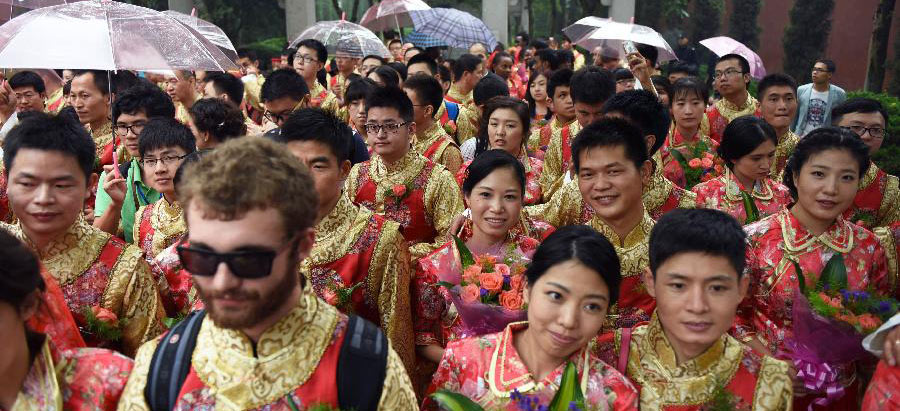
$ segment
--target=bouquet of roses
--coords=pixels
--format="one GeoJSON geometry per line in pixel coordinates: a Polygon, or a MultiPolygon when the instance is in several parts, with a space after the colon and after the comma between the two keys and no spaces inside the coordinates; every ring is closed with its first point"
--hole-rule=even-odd
{"type": "Polygon", "coordinates": [[[481,335],[502,330],[508,323],[524,320],[525,316],[523,294],[526,283],[525,272],[527,260],[514,245],[511,245],[502,261],[491,255],[474,256],[462,240],[454,236],[455,246],[459,253],[462,266],[443,265],[452,268],[438,274],[439,285],[449,290],[450,297],[460,316],[463,328],[463,336],[481,335]]]}
{"type": "Polygon", "coordinates": [[[667,151],[674,157],[681,167],[684,173],[685,179],[685,189],[689,190],[699,183],[708,181],[716,177],[722,173],[723,169],[721,164],[716,164],[715,157],[709,151],[709,147],[706,142],[701,140],[692,147],[688,146],[688,157],[678,149],[673,147],[667,151]]]}

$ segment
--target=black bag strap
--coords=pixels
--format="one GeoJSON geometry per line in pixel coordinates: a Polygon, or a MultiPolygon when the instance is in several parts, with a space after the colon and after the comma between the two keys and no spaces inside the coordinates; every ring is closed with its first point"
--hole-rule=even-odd
{"type": "Polygon", "coordinates": [[[206,313],[205,309],[191,313],[163,336],[155,350],[150,364],[147,382],[144,391],[144,395],[149,408],[154,411],[173,410],[182,386],[190,370],[192,354],[194,350],[198,334],[206,313]]]}
{"type": "Polygon", "coordinates": [[[387,358],[389,348],[386,336],[376,325],[358,316],[350,315],[347,329],[340,352],[337,371],[338,399],[340,409],[361,411],[376,410],[383,390],[383,386],[386,375],[387,358]]]}

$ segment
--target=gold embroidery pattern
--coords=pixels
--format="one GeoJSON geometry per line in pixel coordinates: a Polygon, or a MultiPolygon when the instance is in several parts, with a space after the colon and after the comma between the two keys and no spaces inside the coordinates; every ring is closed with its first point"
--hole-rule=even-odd
{"type": "Polygon", "coordinates": [[[159,292],[147,263],[144,259],[141,250],[132,245],[128,245],[122,252],[111,271],[108,284],[103,293],[102,300],[102,306],[116,313],[123,321],[119,322],[124,325],[122,343],[124,353],[130,356],[134,354],[141,344],[160,334],[165,330],[162,321],[165,317],[164,310],[160,301],[159,292]]]}
{"type": "Polygon", "coordinates": [[[452,84],[447,94],[448,97],[460,103],[460,105],[469,106],[473,101],[473,93],[471,90],[468,94],[464,95],[460,92],[456,84],[452,84]]]}
{"type": "Polygon", "coordinates": [[[787,160],[794,151],[799,141],[799,138],[796,134],[789,130],[785,136],[781,138],[776,148],[775,158],[771,166],[771,171],[770,175],[780,177],[782,174],[785,168],[787,160]]]}
{"type": "Polygon", "coordinates": [[[48,340],[44,342],[40,352],[35,357],[31,365],[20,390],[10,411],[26,411],[37,410],[54,411],[63,409],[63,396],[58,381],[48,340]]]}
{"type": "Polygon", "coordinates": [[[714,105],[721,115],[727,119],[729,123],[736,118],[741,116],[754,114],[759,106],[758,100],[751,96],[748,91],[746,100],[743,105],[739,107],[730,102],[726,99],[723,98],[717,101],[714,105]]]}
{"type": "Polygon", "coordinates": [[[366,228],[369,214],[363,212],[348,199],[343,193],[332,211],[316,225],[316,239],[310,256],[301,263],[301,271],[308,272],[310,267],[327,265],[339,259],[348,253],[349,249],[357,240],[362,231],[366,228]]]}
{"type": "MultiPolygon", "coordinates": [[[[156,202],[147,206],[143,206],[135,213],[139,216],[143,216],[145,212],[145,207],[152,207],[150,217],[150,225],[153,230],[153,234],[149,251],[148,258],[152,258],[159,254],[165,249],[170,246],[187,231],[186,224],[184,220],[184,211],[178,202],[170,203],[163,197],[156,202]]],[[[140,232],[141,219],[136,219],[133,234],[137,237],[140,232]]],[[[136,237],[134,244],[140,244],[140,239],[136,237]]]]}
{"type": "Polygon", "coordinates": [[[649,236],[653,226],[655,223],[645,211],[641,221],[622,241],[612,228],[595,215],[589,225],[608,238],[613,245],[620,260],[622,277],[624,278],[642,274],[645,268],[649,266],[649,236]]]}
{"type": "Polygon", "coordinates": [[[464,207],[461,190],[453,175],[441,166],[434,166],[425,189],[424,195],[426,215],[431,217],[433,227],[438,234],[432,243],[423,243],[417,244],[410,248],[411,257],[415,259],[423,257],[437,249],[449,240],[448,231],[453,219],[464,211],[464,207]]]}
{"type": "Polygon", "coordinates": [[[114,135],[111,121],[106,121],[99,129],[95,130],[91,129],[89,125],[86,126],[95,144],[95,151],[98,161],[102,156],[106,146],[113,142],[114,135]]]}
{"type": "Polygon", "coordinates": [[[387,219],[383,226],[369,268],[367,285],[374,295],[378,295],[378,305],[382,319],[381,325],[410,376],[415,369],[415,349],[410,297],[410,280],[412,276],[409,251],[396,223],[387,219]]]}
{"type": "Polygon", "coordinates": [[[111,236],[88,225],[83,219],[79,218],[61,237],[53,241],[42,250],[37,250],[35,245],[25,234],[20,222],[15,225],[1,224],[0,228],[5,228],[31,248],[36,251],[41,262],[57,280],[61,286],[69,285],[92,266],[97,260],[111,236]]]}
{"type": "Polygon", "coordinates": [[[768,356],[764,356],[761,361],[761,365],[757,377],[757,383],[755,388],[752,409],[755,411],[766,411],[789,410],[793,400],[793,392],[792,381],[789,376],[790,370],[788,363],[768,356]]]}
{"type": "MultiPolygon", "coordinates": [[[[678,188],[664,176],[662,168],[656,165],[662,164],[660,154],[656,153],[653,158],[654,168],[649,184],[644,189],[642,199],[646,211],[652,215],[662,215],[660,210],[672,195],[672,191],[678,188]]],[[[678,208],[692,209],[696,207],[696,194],[692,192],[682,190],[682,195],[678,201],[678,208]]]]}

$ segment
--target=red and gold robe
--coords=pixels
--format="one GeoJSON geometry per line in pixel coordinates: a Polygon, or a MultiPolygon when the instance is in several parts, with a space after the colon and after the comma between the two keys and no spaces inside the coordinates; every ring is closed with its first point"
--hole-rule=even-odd
{"type": "Polygon", "coordinates": [[[718,143],[702,134],[699,130],[694,136],[688,139],[682,136],[678,129],[673,127],[672,131],[664,143],[660,150],[660,158],[664,176],[680,188],[686,188],[686,180],[684,171],[680,163],[671,153],[674,149],[678,151],[687,159],[693,158],[695,148],[701,141],[706,144],[709,153],[715,156],[718,143]]]}
{"type": "Polygon", "coordinates": [[[642,199],[646,210],[654,220],[658,220],[664,214],[675,209],[691,209],[695,208],[696,196],[693,192],[680,188],[664,176],[662,168],[657,165],[662,163],[658,153],[653,157],[654,165],[653,174],[651,175],[649,183],[643,190],[642,199]]]}
{"type": "Polygon", "coordinates": [[[409,263],[410,259],[407,246],[400,233],[398,224],[359,206],[354,205],[345,196],[341,196],[338,202],[329,214],[316,225],[316,240],[310,256],[301,262],[300,271],[308,280],[317,296],[347,314],[359,315],[382,328],[408,370],[412,370],[414,362],[414,349],[410,300],[410,280],[412,276],[409,263]],[[353,287],[358,287],[345,297],[341,296],[353,287]]]}
{"type": "Polygon", "coordinates": [[[42,264],[59,283],[68,305],[79,326],[85,327],[84,313],[94,307],[106,308],[117,316],[122,335],[120,341],[104,341],[90,335],[88,330],[83,329],[82,333],[89,346],[115,347],[127,355],[133,355],[140,344],[160,334],[163,330],[162,321],[164,312],[148,266],[137,247],[128,245],[123,241],[88,225],[84,220],[79,219],[58,239],[53,241],[41,250],[37,250],[20,225],[0,224],[0,229],[5,229],[24,242],[37,253],[42,264]]]}
{"type": "MultiPolygon", "coordinates": [[[[725,175],[697,185],[691,191],[696,194],[696,208],[705,208],[719,210],[729,214],[739,221],[742,225],[747,223],[747,214],[741,192],[746,192],[745,188],[734,176],[729,170],[725,175]]],[[[759,220],[779,212],[793,201],[789,190],[786,186],[771,179],[767,179],[756,182],[750,195],[759,211],[759,220]]]]}
{"type": "Polygon", "coordinates": [[[58,114],[66,105],[66,97],[63,93],[63,88],[61,87],[48,96],[46,104],[47,104],[46,109],[47,113],[58,114]]]}
{"type": "Polygon", "coordinates": [[[192,311],[203,309],[203,304],[195,287],[190,273],[185,270],[177,253],[177,245],[190,246],[187,240],[178,240],[158,254],[151,263],[151,272],[154,276],[167,316],[171,318],[182,318],[192,311]]]}
{"type": "MultiPolygon", "coordinates": [[[[347,316],[318,298],[308,287],[302,294],[298,303],[291,311],[263,333],[255,345],[242,331],[220,328],[208,317],[204,318],[199,332],[190,370],[179,392],[175,409],[228,409],[303,410],[322,405],[334,408],[338,406],[337,367],[340,349],[347,332],[347,316]]],[[[389,344],[384,384],[378,408],[385,410],[417,410],[417,401],[401,361],[389,344]]],[[[123,393],[120,410],[149,410],[144,395],[151,359],[160,339],[155,339],[143,345],[137,354],[134,370],[123,393]]]]}
{"type": "Polygon", "coordinates": [[[368,161],[355,165],[347,178],[344,191],[355,204],[363,206],[400,224],[403,235],[410,248],[411,257],[415,259],[430,253],[446,241],[440,237],[446,233],[453,219],[464,211],[463,202],[460,189],[453,177],[445,168],[430,161],[414,151],[410,151],[394,164],[387,165],[380,156],[375,155],[368,161]]]}
{"type": "Polygon", "coordinates": [[[708,134],[710,138],[720,144],[721,142],[725,127],[733,120],[738,117],[746,115],[754,115],[758,117],[761,115],[759,108],[759,102],[748,93],[745,103],[739,107],[735,105],[723,98],[717,101],[706,110],[706,116],[708,120],[709,128],[708,134]]]}
{"type": "MultiPolygon", "coordinates": [[[[542,380],[536,381],[517,351],[514,342],[528,326],[527,322],[509,324],[502,332],[450,342],[445,351],[443,358],[428,390],[429,394],[444,389],[460,393],[488,409],[507,409],[512,406],[510,397],[514,393],[537,396],[543,405],[549,405],[561,382],[566,363],[561,364],[542,380]]],[[[616,370],[595,356],[585,347],[572,354],[568,360],[575,364],[585,402],[589,409],[610,410],[638,410],[638,395],[634,386],[616,370]]],[[[429,396],[423,404],[422,410],[438,410],[437,404],[429,396]]]]}
{"type": "Polygon", "coordinates": [[[457,111],[456,118],[451,119],[450,114],[446,107],[446,100],[442,100],[441,104],[436,113],[434,118],[438,119],[438,123],[442,126],[447,134],[456,141],[459,142],[457,135],[457,122],[459,119],[459,111],[457,111]]]}
{"type": "MultiPolygon", "coordinates": [[[[544,159],[547,150],[548,150],[551,140],[558,137],[562,129],[575,121],[564,123],[558,120],[555,115],[545,124],[538,128],[533,128],[527,143],[528,154],[539,159],[544,159]]],[[[575,138],[573,133],[569,138],[575,138]]]]}
{"type": "Polygon", "coordinates": [[[474,103],[473,97],[473,93],[474,92],[470,91],[466,94],[464,94],[458,89],[457,84],[453,83],[444,98],[449,101],[460,105],[461,106],[467,106],[474,103]]]}
{"type": "Polygon", "coordinates": [[[172,245],[188,231],[184,219],[184,209],[176,202],[170,203],[163,197],[157,201],[148,205],[140,207],[137,212],[133,231],[134,239],[133,244],[137,246],[143,251],[145,259],[149,262],[165,249],[172,245]]]}
{"type": "Polygon", "coordinates": [[[317,81],[314,81],[314,87],[310,91],[310,107],[315,108],[319,108],[337,115],[339,114],[340,107],[337,100],[337,96],[317,81]]]}
{"type": "MultiPolygon", "coordinates": [[[[523,154],[519,159],[525,168],[526,178],[524,204],[529,205],[540,204],[543,198],[539,179],[543,168],[543,162],[536,158],[524,155],[524,149],[523,154]]],[[[468,168],[471,163],[471,160],[462,166],[456,176],[456,179],[461,188],[468,174],[468,168]]]]}
{"type": "Polygon", "coordinates": [[[74,317],[70,311],[64,295],[57,281],[47,270],[41,267],[41,275],[45,284],[45,289],[41,294],[41,303],[35,314],[28,319],[27,324],[29,330],[46,335],[49,340],[51,348],[55,354],[62,350],[77,349],[87,347],[74,317]]]}
{"type": "Polygon", "coordinates": [[[624,373],[635,385],[639,391],[641,409],[668,411],[700,411],[713,400],[718,389],[723,388],[733,396],[733,408],[760,411],[781,411],[790,409],[793,400],[792,383],[787,363],[753,351],[725,333],[705,351],[693,359],[679,364],[674,350],[667,338],[655,313],[650,322],[633,328],[628,348],[623,351],[623,329],[600,335],[595,342],[598,357],[610,364],[625,365],[624,373]]]}
{"type": "Polygon", "coordinates": [[[545,197],[549,198],[564,184],[566,172],[568,173],[572,165],[572,144],[577,134],[581,130],[581,126],[577,121],[573,121],[552,135],[543,157],[544,165],[540,181],[543,193],[545,197]]]}
{"type": "Polygon", "coordinates": [[[417,135],[412,148],[417,152],[433,162],[443,166],[454,175],[459,171],[462,164],[462,156],[459,148],[455,142],[438,122],[434,122],[429,129],[420,131],[417,135]]]}
{"type": "Polygon", "coordinates": [[[473,103],[469,105],[460,106],[459,115],[456,124],[457,128],[456,133],[456,139],[461,144],[470,139],[478,137],[480,122],[482,113],[480,109],[473,103]]]}
{"type": "Polygon", "coordinates": [[[93,130],[88,124],[86,127],[90,134],[95,144],[95,171],[99,173],[103,170],[103,166],[113,164],[114,149],[116,138],[115,138],[111,122],[107,121],[99,129],[93,130]]]}
{"type": "Polygon", "coordinates": [[[7,193],[8,182],[5,170],[4,171],[0,165],[0,222],[12,223],[14,219],[12,211],[9,204],[9,199],[7,193]]]}
{"type": "Polygon", "coordinates": [[[796,134],[789,130],[788,130],[786,134],[779,138],[779,142],[776,148],[775,157],[772,163],[770,176],[778,181],[782,181],[783,173],[785,169],[787,161],[795,149],[800,139],[796,134]]]}
{"type": "Polygon", "coordinates": [[[843,216],[850,221],[861,225],[866,228],[885,227],[900,221],[900,179],[881,170],[872,162],[867,172],[860,181],[859,189],[851,207],[844,212],[843,216]]]}

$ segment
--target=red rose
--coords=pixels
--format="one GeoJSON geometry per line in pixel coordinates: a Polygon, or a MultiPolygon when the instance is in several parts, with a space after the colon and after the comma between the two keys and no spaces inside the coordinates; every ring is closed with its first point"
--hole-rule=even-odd
{"type": "Polygon", "coordinates": [[[524,303],[521,291],[511,290],[513,291],[505,291],[501,293],[499,299],[501,306],[507,309],[512,310],[519,310],[523,307],[524,303]]]}
{"type": "Polygon", "coordinates": [[[479,276],[479,280],[482,288],[494,294],[498,293],[502,290],[503,282],[503,278],[501,274],[495,273],[481,273],[479,276]]]}
{"type": "Polygon", "coordinates": [[[392,190],[393,194],[398,198],[402,198],[406,193],[407,189],[405,185],[398,185],[400,184],[392,186],[392,190]]]}
{"type": "Polygon", "coordinates": [[[701,165],[701,160],[697,158],[696,158],[689,160],[688,164],[690,168],[699,168],[701,165]]]}
{"type": "Polygon", "coordinates": [[[91,310],[94,316],[100,321],[107,324],[113,326],[117,325],[118,321],[117,315],[111,311],[105,308],[99,306],[95,306],[91,308],[91,310]]]}
{"type": "Polygon", "coordinates": [[[463,287],[461,291],[461,299],[466,303],[470,303],[477,302],[480,296],[480,290],[478,286],[473,284],[470,284],[463,287]]]}
{"type": "Polygon", "coordinates": [[[482,271],[482,266],[474,264],[466,268],[463,273],[463,280],[467,283],[474,283],[478,281],[478,278],[482,271]]]}
{"type": "Polygon", "coordinates": [[[513,275],[510,280],[510,285],[511,289],[517,291],[521,292],[524,288],[526,283],[526,277],[523,275],[513,275]]]}
{"type": "Polygon", "coordinates": [[[329,289],[325,289],[322,294],[323,299],[330,305],[335,306],[339,304],[340,303],[338,295],[333,290],[329,289]]]}

